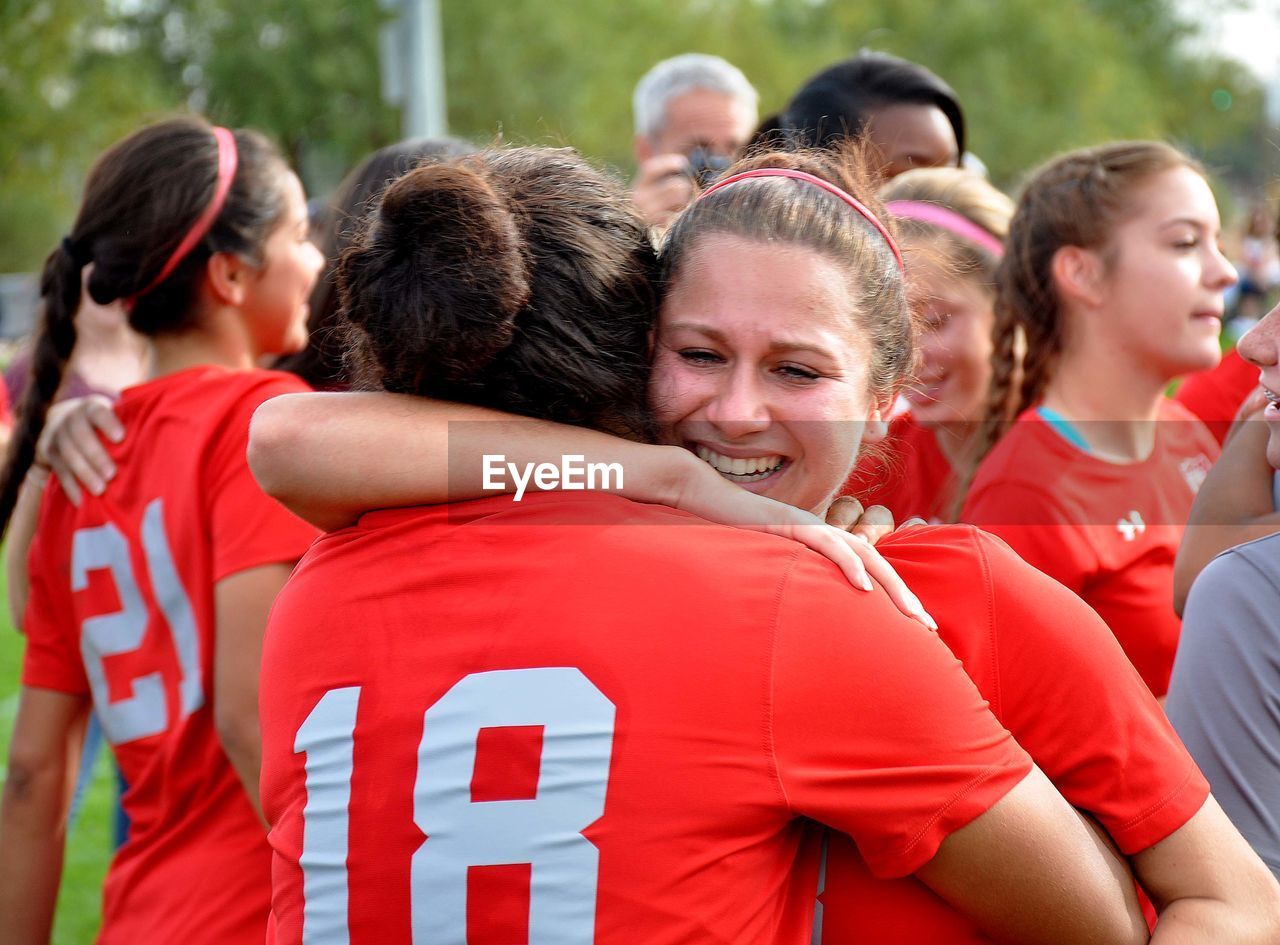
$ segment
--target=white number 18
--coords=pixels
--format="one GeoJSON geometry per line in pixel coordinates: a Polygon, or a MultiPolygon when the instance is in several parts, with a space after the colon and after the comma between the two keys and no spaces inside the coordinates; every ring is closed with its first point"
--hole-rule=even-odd
{"type": "MultiPolygon", "coordinates": [[[[531,864],[529,945],[591,943],[594,935],[599,850],[581,833],[603,814],[611,756],[615,710],[613,704],[576,668],[556,667],[487,672],[466,676],[425,712],[413,793],[415,825],[428,837],[413,855],[411,871],[413,945],[439,945],[466,942],[467,868],[474,865],[531,864]],[[473,802],[470,795],[481,728],[543,725],[543,745],[536,798],[473,802]]],[[[359,686],[327,691],[299,729],[293,750],[307,753],[302,868],[304,879],[303,945],[347,945],[347,825],[359,686]]]]}

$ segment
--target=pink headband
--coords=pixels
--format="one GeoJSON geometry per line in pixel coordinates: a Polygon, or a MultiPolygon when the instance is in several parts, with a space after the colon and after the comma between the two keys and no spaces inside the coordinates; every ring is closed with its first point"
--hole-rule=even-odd
{"type": "Polygon", "coordinates": [[[893,254],[900,272],[904,270],[903,260],[899,249],[887,228],[883,224],[866,206],[841,188],[821,178],[806,172],[784,168],[759,168],[739,173],[719,181],[703,192],[698,199],[703,199],[718,190],[743,180],[758,178],[788,178],[803,181],[818,187],[837,197],[849,205],[871,224],[881,235],[893,254]]]}
{"type": "Polygon", "coordinates": [[[886,203],[886,210],[898,217],[919,221],[939,227],[988,251],[998,258],[1003,257],[1004,249],[1002,241],[993,234],[962,215],[938,204],[911,200],[897,200],[886,203]]]}
{"type": "Polygon", "coordinates": [[[226,128],[218,126],[211,129],[218,147],[217,177],[213,197],[163,266],[157,277],[143,289],[134,295],[132,299],[145,295],[162,283],[205,236],[217,218],[223,207],[238,165],[238,153],[233,133],[226,128]]]}

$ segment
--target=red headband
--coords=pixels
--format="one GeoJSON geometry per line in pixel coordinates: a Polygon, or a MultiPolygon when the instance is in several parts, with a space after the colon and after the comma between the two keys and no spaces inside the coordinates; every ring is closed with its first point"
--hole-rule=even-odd
{"type": "Polygon", "coordinates": [[[224,127],[213,127],[212,132],[218,147],[217,177],[212,198],[201,214],[193,224],[155,278],[143,289],[134,295],[130,301],[149,293],[165,280],[207,234],[223,207],[238,165],[238,154],[234,134],[224,127]]]}
{"type": "Polygon", "coordinates": [[[887,228],[864,204],[839,187],[821,178],[806,172],[785,168],[759,168],[739,173],[719,181],[703,192],[698,199],[703,199],[715,191],[743,180],[758,178],[788,178],[803,181],[818,187],[837,197],[849,205],[873,226],[881,235],[893,254],[900,272],[904,271],[904,263],[899,249],[887,228]]]}
{"type": "Polygon", "coordinates": [[[897,217],[915,220],[936,226],[986,250],[998,258],[1003,257],[1004,249],[1002,241],[984,228],[958,213],[937,204],[912,200],[901,200],[888,202],[885,209],[897,217]]]}

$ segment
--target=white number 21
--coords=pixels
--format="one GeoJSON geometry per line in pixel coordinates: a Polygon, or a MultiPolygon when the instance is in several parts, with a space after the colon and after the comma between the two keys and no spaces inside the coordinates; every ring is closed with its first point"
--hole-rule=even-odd
{"type": "MultiPolygon", "coordinates": [[[[466,941],[467,868],[471,866],[530,863],[531,869],[528,938],[530,945],[590,943],[594,937],[598,850],[581,832],[603,814],[612,747],[615,706],[576,668],[554,667],[487,672],[466,676],[425,712],[413,795],[414,823],[428,837],[413,855],[411,869],[413,945],[441,945],[466,941]],[[479,802],[470,800],[478,734],[482,727],[543,726],[543,745],[536,798],[479,802]]],[[[307,753],[302,866],[304,881],[303,945],[346,945],[348,818],[359,686],[327,691],[297,732],[294,751],[307,753]]]]}
{"type": "MultiPolygon", "coordinates": [[[[117,745],[166,731],[169,721],[163,678],[159,670],[132,679],[132,696],[112,702],[103,661],[105,657],[135,651],[142,646],[148,623],[148,612],[135,577],[128,542],[115,524],[77,530],[72,537],[71,584],[73,592],[86,589],[90,571],[109,570],[121,605],[120,611],[83,620],[80,648],[97,711],[108,742],[117,745]]],[[[141,531],[141,543],[155,602],[167,622],[180,667],[179,706],[184,717],[204,705],[204,694],[200,662],[200,641],[190,601],[180,580],[165,531],[162,500],[157,498],[145,507],[141,531]]]]}

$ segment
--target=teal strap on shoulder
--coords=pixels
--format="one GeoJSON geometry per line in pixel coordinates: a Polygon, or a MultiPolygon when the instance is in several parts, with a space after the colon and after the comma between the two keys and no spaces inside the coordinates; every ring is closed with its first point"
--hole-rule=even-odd
{"type": "Polygon", "coordinates": [[[1037,413],[1053,430],[1070,444],[1087,453],[1091,451],[1090,446],[1072,424],[1063,416],[1050,408],[1042,405],[1037,408],[1037,413]]]}

